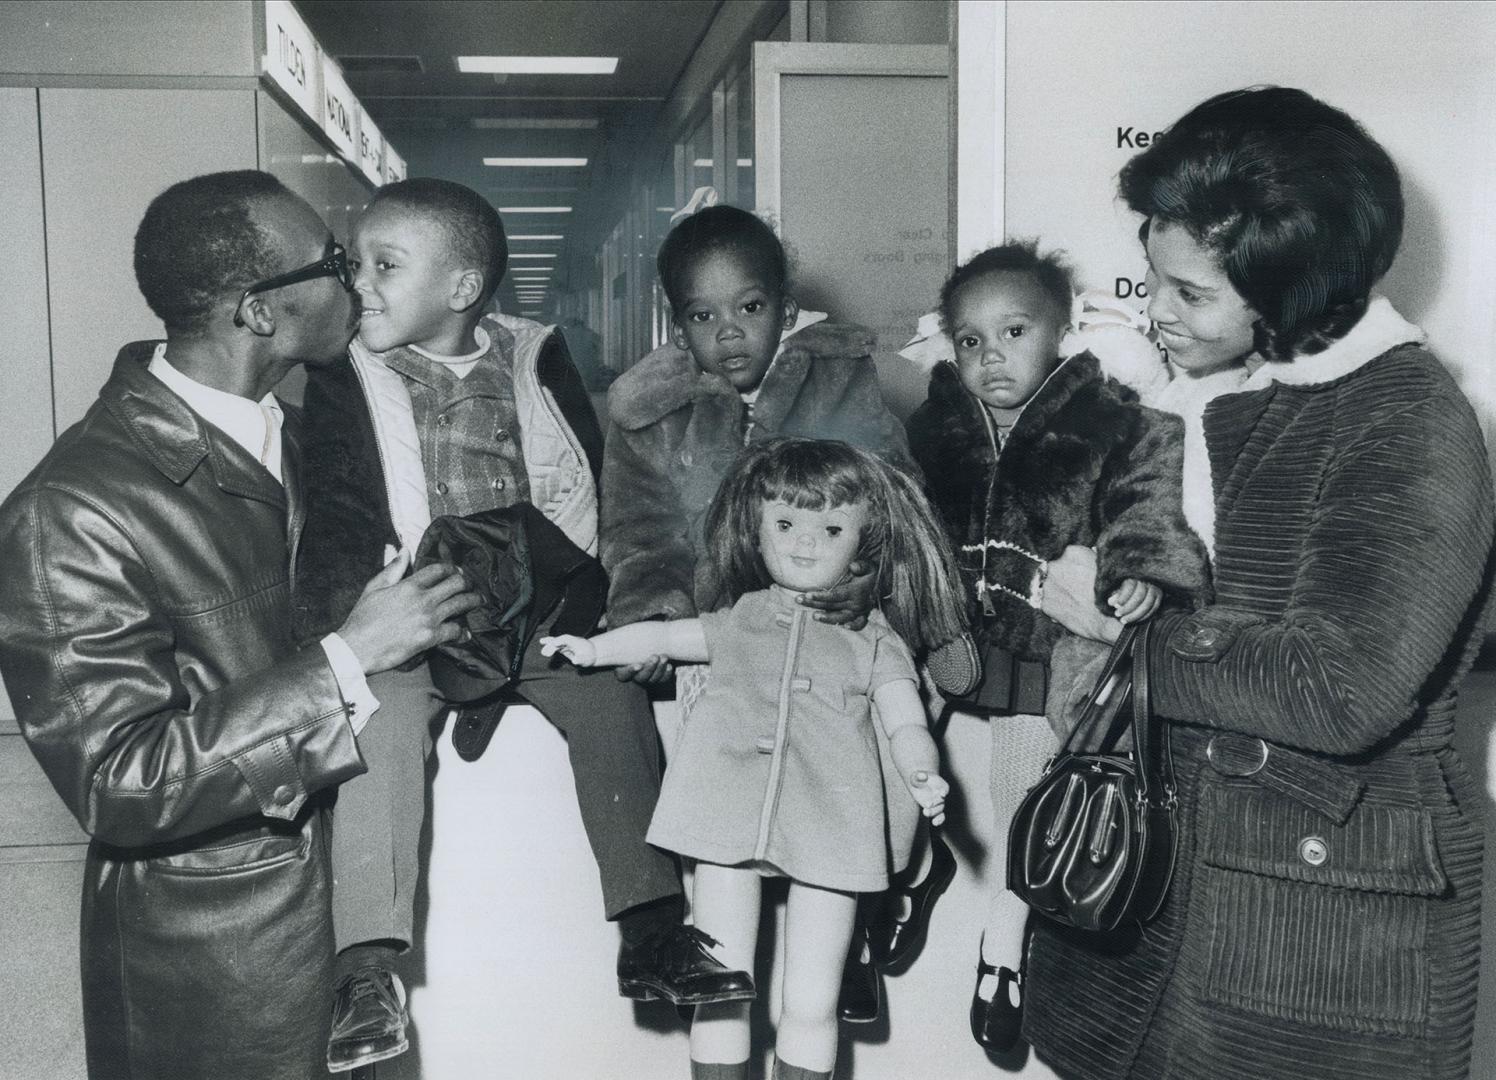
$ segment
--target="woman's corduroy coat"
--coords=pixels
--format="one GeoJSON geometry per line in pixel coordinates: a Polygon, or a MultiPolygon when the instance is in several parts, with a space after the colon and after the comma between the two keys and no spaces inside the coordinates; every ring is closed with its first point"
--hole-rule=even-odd
{"type": "Polygon", "coordinates": [[[1493,486],[1476,417],[1435,357],[1413,344],[1358,356],[1346,339],[1329,352],[1259,369],[1242,392],[1218,397],[1204,414],[1216,507],[1215,603],[1193,614],[1166,613],[1155,621],[1154,707],[1173,722],[1181,828],[1176,877],[1164,912],[1142,931],[1102,941],[1036,919],[1027,959],[1025,1035],[1063,1077],[1079,1079],[1197,1080],[1457,1078],[1468,1070],[1478,971],[1482,838],[1474,815],[1483,804],[1452,744],[1456,689],[1480,642],[1492,578],[1493,486]]]}

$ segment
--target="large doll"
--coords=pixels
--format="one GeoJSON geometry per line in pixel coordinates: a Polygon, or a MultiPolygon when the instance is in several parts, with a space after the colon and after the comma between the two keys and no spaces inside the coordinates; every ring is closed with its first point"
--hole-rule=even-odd
{"type": "MultiPolygon", "coordinates": [[[[754,959],[762,877],[789,878],[783,1005],[776,1051],[775,1078],[829,1077],[835,1060],[837,991],[859,893],[881,891],[906,863],[920,812],[939,825],[948,791],[918,692],[916,668],[906,641],[957,639],[964,630],[953,556],[929,506],[915,482],[866,453],[838,442],[783,437],[750,447],[722,485],[708,512],[705,538],[732,606],[691,619],[637,623],[592,638],[550,637],[542,645],[584,666],[629,664],[654,655],[711,664],[712,676],[674,750],[648,836],[651,843],[697,860],[693,906],[696,925],[720,945],[721,956],[748,969],[754,959]],[[825,589],[844,580],[856,558],[876,568],[882,605],[859,631],[818,621],[794,599],[801,591],[825,589]]],[[[747,1004],[699,1005],[690,1038],[694,1077],[747,1078],[750,1047],[747,1004]]]]}

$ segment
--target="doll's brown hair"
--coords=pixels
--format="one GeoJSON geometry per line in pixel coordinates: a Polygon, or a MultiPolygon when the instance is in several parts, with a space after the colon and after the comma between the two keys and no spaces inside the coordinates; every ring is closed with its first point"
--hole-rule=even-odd
{"type": "Polygon", "coordinates": [[[935,646],[952,640],[966,629],[957,569],[947,538],[917,482],[868,453],[841,442],[782,436],[751,446],[722,483],[708,511],[705,528],[707,551],[729,601],[772,584],[758,547],[760,508],[764,502],[779,500],[800,508],[817,509],[865,502],[870,509],[869,522],[859,543],[858,557],[876,567],[880,606],[894,631],[911,647],[935,646]]]}

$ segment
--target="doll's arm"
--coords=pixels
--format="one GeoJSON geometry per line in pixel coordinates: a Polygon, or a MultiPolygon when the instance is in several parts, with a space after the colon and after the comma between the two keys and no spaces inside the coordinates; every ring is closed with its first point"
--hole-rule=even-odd
{"type": "Polygon", "coordinates": [[[662,655],[678,661],[703,662],[709,659],[706,637],[700,619],[663,621],[636,623],[589,638],[565,635],[541,637],[542,655],[549,656],[559,652],[579,667],[613,666],[640,663],[652,657],[662,655]]]}
{"type": "Polygon", "coordinates": [[[937,747],[926,725],[925,713],[914,682],[906,679],[896,679],[883,684],[874,691],[873,698],[879,720],[888,738],[894,764],[924,814],[935,825],[942,825],[949,784],[939,773],[939,756],[937,747]]]}

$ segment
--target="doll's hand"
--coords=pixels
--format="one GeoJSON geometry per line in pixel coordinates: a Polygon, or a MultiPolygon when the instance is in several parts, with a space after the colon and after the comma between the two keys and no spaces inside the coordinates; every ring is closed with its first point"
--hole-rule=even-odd
{"type": "Polygon", "coordinates": [[[619,681],[632,682],[645,686],[662,684],[674,676],[674,668],[668,657],[661,655],[655,655],[644,661],[615,668],[615,676],[619,681]]]}
{"type": "Polygon", "coordinates": [[[814,619],[834,625],[841,625],[858,632],[866,626],[868,616],[877,603],[877,588],[875,568],[869,563],[859,559],[849,563],[847,580],[831,588],[799,594],[796,602],[815,610],[814,619]]]}
{"type": "Polygon", "coordinates": [[[592,642],[588,639],[572,635],[560,635],[540,637],[542,655],[548,657],[560,652],[575,665],[581,667],[592,667],[596,661],[596,649],[592,642]]]}
{"type": "Polygon", "coordinates": [[[1118,620],[1125,625],[1146,619],[1154,613],[1161,603],[1162,595],[1160,587],[1154,583],[1127,578],[1109,598],[1108,602],[1118,620]]]}
{"type": "Polygon", "coordinates": [[[939,826],[945,821],[945,799],[949,791],[949,783],[937,773],[930,773],[922,770],[914,772],[908,785],[911,793],[920,806],[925,817],[929,818],[932,825],[939,826]]]}

